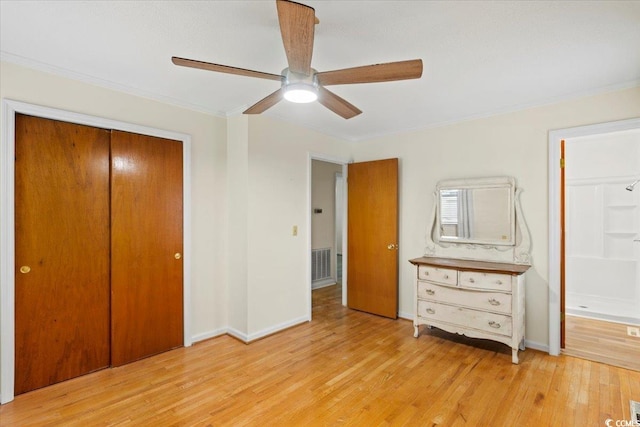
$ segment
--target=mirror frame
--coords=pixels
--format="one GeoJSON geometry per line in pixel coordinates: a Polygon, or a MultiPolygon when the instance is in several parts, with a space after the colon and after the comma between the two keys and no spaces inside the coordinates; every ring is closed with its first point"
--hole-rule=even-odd
{"type": "Polygon", "coordinates": [[[435,237],[436,242],[467,244],[471,243],[501,246],[511,246],[515,245],[515,235],[516,231],[515,220],[515,179],[508,177],[499,177],[495,178],[464,179],[460,180],[448,180],[439,182],[436,188],[437,204],[437,221],[435,237]],[[507,195],[508,223],[509,239],[492,239],[464,238],[451,237],[442,235],[441,231],[443,227],[442,221],[442,203],[441,194],[443,190],[462,190],[485,189],[508,189],[507,195]]]}
{"type": "Polygon", "coordinates": [[[426,244],[424,256],[433,257],[465,259],[522,264],[531,265],[530,251],[531,247],[531,241],[529,231],[523,216],[520,200],[522,189],[517,186],[514,178],[506,176],[494,177],[474,178],[439,181],[433,194],[434,202],[426,237],[426,244]],[[499,244],[495,242],[473,241],[458,241],[454,239],[440,239],[439,232],[440,223],[439,219],[440,189],[488,187],[509,186],[514,190],[510,193],[512,197],[512,211],[511,219],[514,227],[511,244],[499,244]]]}

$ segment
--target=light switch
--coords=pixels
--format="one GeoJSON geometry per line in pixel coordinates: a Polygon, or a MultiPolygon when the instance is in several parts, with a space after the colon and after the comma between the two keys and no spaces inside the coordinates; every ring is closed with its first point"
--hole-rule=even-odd
{"type": "Polygon", "coordinates": [[[292,234],[293,236],[297,236],[298,232],[298,228],[297,225],[294,225],[292,230],[292,234]]]}

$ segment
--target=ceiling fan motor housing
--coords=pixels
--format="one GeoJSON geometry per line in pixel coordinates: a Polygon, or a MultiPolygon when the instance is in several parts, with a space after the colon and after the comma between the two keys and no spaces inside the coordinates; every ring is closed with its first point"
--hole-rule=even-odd
{"type": "Polygon", "coordinates": [[[283,77],[282,84],[282,89],[284,94],[284,98],[292,102],[303,103],[308,103],[317,100],[318,96],[318,81],[315,69],[311,68],[311,74],[309,75],[293,72],[289,68],[285,68],[281,73],[283,77]]]}

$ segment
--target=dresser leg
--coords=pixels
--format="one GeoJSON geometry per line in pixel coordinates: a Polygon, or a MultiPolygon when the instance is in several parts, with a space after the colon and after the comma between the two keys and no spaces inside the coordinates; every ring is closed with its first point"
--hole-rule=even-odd
{"type": "Polygon", "coordinates": [[[519,349],[523,351],[525,350],[525,344],[524,337],[520,343],[519,348],[519,349]]]}
{"type": "Polygon", "coordinates": [[[418,338],[419,334],[419,327],[418,325],[414,325],[414,337],[417,338],[418,338]]]}
{"type": "Polygon", "coordinates": [[[512,350],[512,362],[513,364],[517,364],[519,363],[518,356],[518,350],[519,349],[515,348],[513,349],[512,350]]]}

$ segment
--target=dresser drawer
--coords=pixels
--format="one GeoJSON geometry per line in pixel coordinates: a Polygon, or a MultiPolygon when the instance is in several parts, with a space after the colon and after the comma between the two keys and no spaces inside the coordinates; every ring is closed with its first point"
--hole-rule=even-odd
{"type": "Polygon", "coordinates": [[[437,302],[441,302],[473,308],[502,313],[511,314],[511,294],[483,291],[469,290],[438,285],[433,283],[419,281],[417,293],[419,299],[425,299],[437,302]]]}
{"type": "Polygon", "coordinates": [[[464,287],[483,289],[504,291],[507,292],[511,292],[511,276],[505,274],[485,273],[464,271],[460,273],[460,286],[466,286],[464,287]]]}
{"type": "Polygon", "coordinates": [[[427,266],[418,266],[418,280],[427,280],[440,283],[451,285],[457,285],[457,271],[450,269],[439,268],[427,266]]]}
{"type": "Polygon", "coordinates": [[[458,307],[427,301],[418,300],[418,316],[427,320],[441,321],[451,324],[458,325],[462,327],[475,329],[496,334],[508,336],[512,336],[512,320],[510,316],[485,312],[466,308],[458,307]]]}

